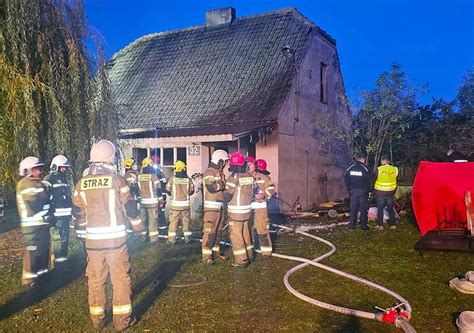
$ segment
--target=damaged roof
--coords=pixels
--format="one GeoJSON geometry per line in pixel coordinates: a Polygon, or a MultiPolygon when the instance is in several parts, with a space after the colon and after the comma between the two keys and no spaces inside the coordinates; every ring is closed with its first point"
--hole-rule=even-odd
{"type": "Polygon", "coordinates": [[[277,121],[278,112],[290,89],[296,70],[292,63],[283,56],[281,50],[283,46],[289,46],[294,50],[297,67],[303,58],[310,41],[312,31],[316,29],[332,43],[332,39],[295,9],[284,9],[259,15],[238,18],[231,22],[213,26],[201,26],[144,36],[117,53],[108,64],[108,74],[111,82],[114,100],[119,109],[120,130],[133,132],[155,129],[176,132],[183,128],[190,132],[195,129],[202,134],[208,127],[214,133],[233,133],[233,129],[252,128],[277,121]]]}

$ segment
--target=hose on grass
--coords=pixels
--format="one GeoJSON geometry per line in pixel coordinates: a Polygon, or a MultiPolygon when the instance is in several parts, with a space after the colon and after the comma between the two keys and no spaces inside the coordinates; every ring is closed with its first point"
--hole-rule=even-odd
{"type": "Polygon", "coordinates": [[[319,241],[329,246],[332,250],[312,260],[304,258],[276,253],[272,253],[272,257],[295,261],[303,263],[294,267],[287,271],[284,277],[284,283],[289,292],[298,298],[314,305],[337,312],[358,317],[394,323],[397,327],[402,329],[406,332],[413,333],[417,331],[412,327],[408,321],[411,315],[412,309],[407,300],[400,295],[384,287],[366,279],[345,272],[320,263],[319,262],[335,253],[336,249],[335,245],[324,239],[311,234],[281,225],[272,224],[272,226],[282,229],[295,232],[319,241]],[[395,309],[388,309],[384,312],[375,313],[348,308],[327,303],[314,299],[301,293],[291,286],[289,279],[292,274],[309,265],[314,266],[330,272],[347,278],[383,292],[397,299],[400,303],[400,307],[403,307],[403,312],[398,313],[395,309]]]}

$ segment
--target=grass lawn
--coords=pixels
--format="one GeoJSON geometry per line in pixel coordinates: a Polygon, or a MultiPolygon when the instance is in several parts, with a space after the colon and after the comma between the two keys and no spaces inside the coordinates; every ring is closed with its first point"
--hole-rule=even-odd
{"type": "MultiPolygon", "coordinates": [[[[234,269],[225,261],[210,267],[200,264],[200,243],[186,245],[144,244],[132,239],[129,245],[131,255],[134,296],[134,309],[140,320],[130,331],[289,331],[336,332],[401,332],[392,325],[347,316],[315,307],[296,298],[287,291],[283,284],[283,275],[297,263],[275,258],[264,260],[260,257],[246,269],[234,269]],[[181,287],[184,283],[192,286],[181,287]]],[[[317,234],[337,245],[337,252],[323,263],[369,279],[397,292],[409,300],[413,308],[412,325],[420,332],[456,332],[454,317],[461,311],[474,309],[474,296],[462,294],[449,288],[447,281],[474,269],[474,260],[471,254],[449,253],[425,253],[423,257],[413,250],[414,244],[420,237],[416,226],[407,220],[400,222],[398,230],[371,231],[367,233],[357,230],[350,232],[344,227],[338,227],[330,231],[322,231],[317,234]]],[[[51,275],[49,283],[34,291],[26,291],[20,284],[22,243],[19,228],[12,228],[17,222],[14,211],[7,210],[8,223],[0,225],[0,331],[93,331],[88,317],[87,286],[83,271],[85,263],[78,243],[72,235],[70,268],[62,271],[57,270],[51,275]]],[[[351,281],[313,267],[308,267],[293,274],[290,281],[295,288],[309,296],[327,302],[372,312],[375,305],[385,308],[394,305],[395,299],[351,281]]],[[[313,258],[329,250],[326,246],[299,234],[282,233],[276,237],[275,252],[313,258]]],[[[111,323],[104,331],[114,331],[111,323]]]]}

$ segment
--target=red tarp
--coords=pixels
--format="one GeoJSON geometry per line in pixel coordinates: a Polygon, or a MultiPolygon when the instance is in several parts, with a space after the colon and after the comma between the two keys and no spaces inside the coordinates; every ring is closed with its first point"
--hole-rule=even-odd
{"type": "Polygon", "coordinates": [[[437,229],[438,223],[443,221],[454,222],[459,222],[466,221],[465,193],[469,190],[474,198],[474,162],[459,162],[455,163],[441,162],[431,162],[421,161],[413,184],[412,202],[416,218],[421,234],[424,235],[429,231],[437,229]]]}

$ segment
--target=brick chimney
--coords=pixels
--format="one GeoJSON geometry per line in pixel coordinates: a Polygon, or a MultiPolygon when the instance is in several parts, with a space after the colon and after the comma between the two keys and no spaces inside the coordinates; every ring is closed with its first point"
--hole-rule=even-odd
{"type": "Polygon", "coordinates": [[[235,20],[236,16],[236,12],[235,8],[231,7],[228,7],[224,8],[211,10],[206,12],[206,26],[216,26],[222,24],[231,23],[235,20]]]}

